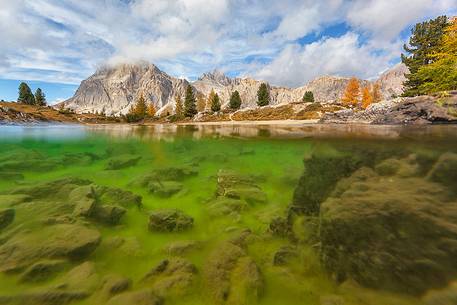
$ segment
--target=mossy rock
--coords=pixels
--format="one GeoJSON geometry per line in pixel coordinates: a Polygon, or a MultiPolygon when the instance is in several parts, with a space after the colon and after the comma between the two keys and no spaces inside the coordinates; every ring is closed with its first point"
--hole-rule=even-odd
{"type": "Polygon", "coordinates": [[[248,209],[249,205],[243,200],[236,199],[223,197],[216,197],[208,202],[207,205],[208,210],[211,215],[216,216],[232,215],[236,215],[248,209]]]}
{"type": "Polygon", "coordinates": [[[154,293],[152,289],[145,289],[142,290],[127,292],[117,295],[110,299],[105,305],[163,305],[163,299],[159,297],[154,293]]]}
{"type": "Polygon", "coordinates": [[[453,153],[445,153],[440,157],[431,170],[426,178],[432,181],[437,182],[442,184],[457,193],[457,154],[453,153]]]}
{"type": "Polygon", "coordinates": [[[174,297],[188,295],[195,289],[195,278],[197,274],[197,269],[194,264],[182,258],[171,258],[160,261],[143,279],[142,282],[153,289],[153,290],[158,296],[165,297],[174,297]]]}
{"type": "Polygon", "coordinates": [[[449,190],[439,184],[415,177],[397,177],[388,179],[375,175],[361,175],[361,170],[345,181],[334,194],[321,205],[320,242],[324,266],[333,274],[336,280],[341,281],[351,278],[360,284],[368,287],[412,294],[420,294],[430,288],[443,286],[457,276],[457,266],[454,259],[457,254],[457,231],[455,224],[457,217],[457,203],[453,200],[449,190]]]}
{"type": "Polygon", "coordinates": [[[192,228],[194,220],[193,218],[183,213],[182,211],[174,209],[163,209],[151,213],[149,219],[149,230],[155,232],[179,232],[188,230],[192,228]]]}
{"type": "Polygon", "coordinates": [[[1,230],[7,227],[14,221],[15,215],[15,210],[11,208],[7,209],[0,209],[0,230],[1,230]]]}
{"type": "Polygon", "coordinates": [[[263,292],[264,283],[263,278],[257,265],[246,253],[241,247],[230,242],[226,242],[219,245],[210,255],[205,265],[204,273],[206,286],[211,298],[215,304],[234,304],[238,305],[249,304],[257,304],[259,299],[263,292]]]}
{"type": "Polygon", "coordinates": [[[168,198],[180,192],[183,188],[183,184],[175,181],[158,181],[156,182],[151,182],[148,184],[148,188],[149,192],[160,197],[167,198],[168,198]]]}
{"type": "Polygon", "coordinates": [[[37,282],[46,281],[52,279],[55,275],[63,270],[67,266],[68,262],[64,260],[42,260],[44,261],[39,261],[32,265],[23,272],[20,277],[19,282],[37,282]]]}
{"type": "Polygon", "coordinates": [[[140,156],[132,155],[122,155],[120,156],[114,157],[109,159],[106,165],[105,169],[108,170],[117,170],[126,168],[134,166],[138,163],[141,158],[140,156]]]}
{"type": "Polygon", "coordinates": [[[127,210],[121,207],[112,205],[100,205],[96,207],[91,215],[92,219],[93,217],[96,221],[109,225],[117,225],[121,221],[122,217],[126,214],[127,210]]]}

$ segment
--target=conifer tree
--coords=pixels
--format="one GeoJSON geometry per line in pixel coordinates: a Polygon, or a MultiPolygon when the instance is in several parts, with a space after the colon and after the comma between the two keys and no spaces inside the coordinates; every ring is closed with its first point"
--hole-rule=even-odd
{"type": "Polygon", "coordinates": [[[262,107],[270,104],[270,97],[269,90],[267,85],[268,84],[262,83],[259,88],[257,93],[258,99],[257,104],[262,107]]]}
{"type": "Polygon", "coordinates": [[[216,94],[214,90],[211,90],[208,100],[211,107],[211,111],[216,112],[220,111],[221,110],[221,106],[220,99],[217,93],[216,94]]]}
{"type": "Polygon", "coordinates": [[[369,108],[367,107],[373,103],[373,97],[370,91],[370,90],[369,86],[365,86],[362,90],[362,108],[364,109],[369,108]]]}
{"type": "Polygon", "coordinates": [[[182,118],[184,115],[183,104],[180,96],[178,94],[175,99],[175,114],[178,118],[182,118]]]}
{"type": "Polygon", "coordinates": [[[354,77],[349,81],[343,96],[342,101],[345,106],[349,106],[352,107],[356,106],[359,102],[360,92],[360,83],[358,79],[354,77]]]}
{"type": "Polygon", "coordinates": [[[235,110],[236,110],[240,109],[242,102],[239,92],[236,89],[231,95],[229,105],[230,109],[235,110]]]}
{"type": "Polygon", "coordinates": [[[416,24],[412,31],[412,35],[409,41],[409,45],[404,44],[404,49],[407,53],[407,55],[402,54],[402,62],[409,68],[409,74],[406,75],[407,80],[404,84],[405,87],[404,96],[415,96],[421,94],[419,89],[420,85],[424,83],[424,80],[417,74],[421,68],[434,62],[432,55],[439,51],[445,29],[448,24],[446,16],[440,16],[435,19],[416,24]]]}
{"type": "Polygon", "coordinates": [[[457,90],[457,18],[454,18],[446,28],[443,37],[442,42],[437,53],[430,55],[431,60],[434,60],[431,64],[421,67],[417,73],[417,77],[421,83],[418,88],[418,94],[428,94],[443,91],[457,90]]]}
{"type": "Polygon", "coordinates": [[[192,87],[189,85],[186,90],[186,92],[184,104],[184,115],[187,117],[192,117],[197,114],[196,104],[196,100],[194,95],[192,87]]]}
{"type": "Polygon", "coordinates": [[[29,86],[24,82],[22,82],[19,87],[19,96],[17,102],[30,105],[34,105],[35,103],[35,98],[29,86]]]}
{"type": "Polygon", "coordinates": [[[314,98],[313,92],[309,91],[306,91],[304,95],[302,100],[304,101],[302,102],[313,103],[314,103],[315,99],[314,98]]]}
{"type": "Polygon", "coordinates": [[[38,88],[35,93],[35,104],[39,106],[46,106],[46,100],[45,95],[42,91],[41,88],[38,88]]]}

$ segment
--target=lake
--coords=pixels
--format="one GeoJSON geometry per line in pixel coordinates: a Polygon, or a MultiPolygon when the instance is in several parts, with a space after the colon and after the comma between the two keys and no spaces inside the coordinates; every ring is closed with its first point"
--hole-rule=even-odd
{"type": "Polygon", "coordinates": [[[215,304],[246,305],[252,304],[367,305],[447,305],[456,304],[457,286],[457,126],[446,125],[421,127],[344,125],[211,125],[104,126],[48,125],[0,127],[0,304],[215,304]]]}

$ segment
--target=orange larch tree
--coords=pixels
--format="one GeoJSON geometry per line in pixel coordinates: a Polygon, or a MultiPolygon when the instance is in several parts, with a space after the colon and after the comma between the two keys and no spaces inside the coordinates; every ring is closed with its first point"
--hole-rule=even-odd
{"type": "Polygon", "coordinates": [[[359,102],[360,94],[360,84],[359,80],[355,77],[351,78],[346,88],[345,92],[343,96],[342,101],[344,105],[352,107],[356,106],[359,102]]]}
{"type": "Polygon", "coordinates": [[[362,90],[362,108],[364,109],[368,108],[368,106],[372,104],[374,99],[370,91],[370,90],[369,86],[365,86],[362,90]]]}

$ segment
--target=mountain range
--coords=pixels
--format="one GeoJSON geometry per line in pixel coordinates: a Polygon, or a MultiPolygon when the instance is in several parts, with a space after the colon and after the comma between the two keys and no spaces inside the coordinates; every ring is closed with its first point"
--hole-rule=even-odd
{"type": "MultiPolygon", "coordinates": [[[[231,78],[216,70],[202,75],[198,80],[192,82],[170,76],[152,64],[144,62],[133,64],[120,64],[116,66],[106,66],[99,69],[91,76],[82,82],[73,97],[63,102],[65,108],[73,110],[78,113],[104,113],[108,115],[115,115],[126,114],[141,94],[147,101],[154,104],[159,113],[173,113],[176,96],[184,97],[187,86],[191,84],[195,93],[208,96],[212,89],[220,96],[223,107],[228,104],[230,96],[233,91],[238,90],[242,100],[241,108],[256,107],[257,91],[262,81],[249,78],[231,78]]],[[[321,76],[300,87],[292,88],[269,86],[272,105],[300,102],[306,91],[313,91],[316,102],[327,103],[339,102],[350,78],[335,76],[321,76]]],[[[382,94],[385,99],[402,93],[407,68],[402,64],[398,64],[382,74],[377,80],[372,81],[362,80],[363,85],[377,82],[380,86],[382,94]]]]}

